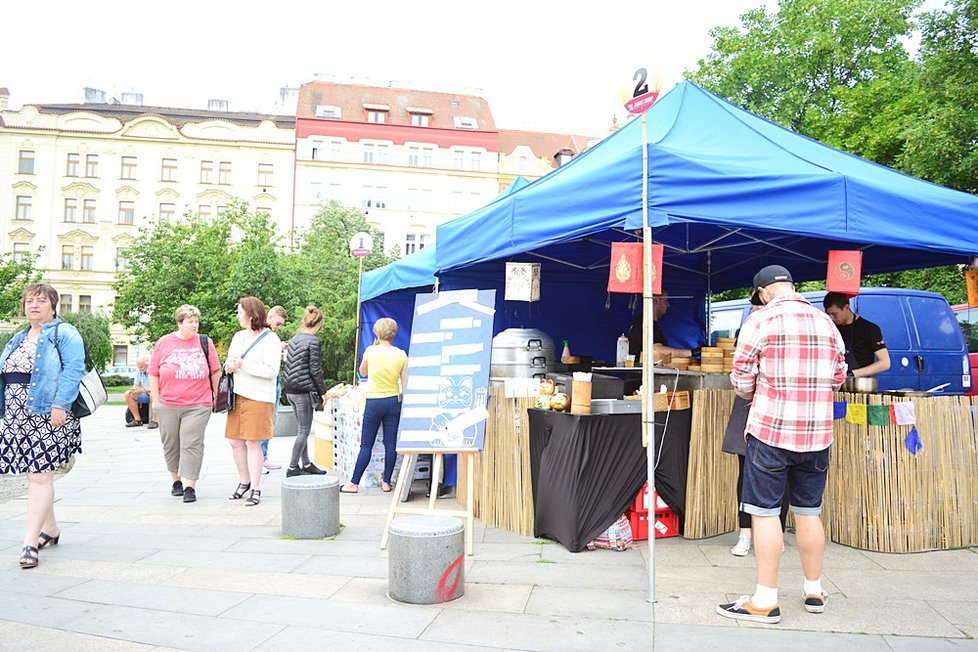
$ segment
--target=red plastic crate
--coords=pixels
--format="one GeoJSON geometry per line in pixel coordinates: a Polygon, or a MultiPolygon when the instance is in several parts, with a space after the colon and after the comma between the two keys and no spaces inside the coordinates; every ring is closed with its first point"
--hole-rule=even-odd
{"type": "MultiPolygon", "coordinates": [[[[633,501],[629,509],[636,512],[648,512],[650,503],[648,493],[648,482],[642,488],[633,501]]],[[[656,494],[655,498],[656,502],[656,511],[669,510],[668,505],[656,494]]]]}
{"type": "MultiPolygon", "coordinates": [[[[679,517],[672,511],[667,509],[655,512],[655,530],[657,539],[674,537],[679,535],[679,517]]],[[[629,520],[634,540],[639,541],[647,540],[649,533],[649,512],[630,510],[626,514],[629,520]]]]}
{"type": "Polygon", "coordinates": [[[648,513],[639,511],[629,510],[626,514],[629,520],[632,531],[633,540],[638,541],[643,541],[648,539],[648,513]]]}

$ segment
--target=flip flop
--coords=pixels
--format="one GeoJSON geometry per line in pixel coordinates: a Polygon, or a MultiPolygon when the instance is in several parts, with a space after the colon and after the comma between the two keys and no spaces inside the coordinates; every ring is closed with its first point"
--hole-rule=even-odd
{"type": "Polygon", "coordinates": [[[387,484],[387,488],[383,488],[383,485],[381,488],[383,492],[388,493],[392,492],[393,488],[392,487],[389,483],[384,483],[387,484]]]}
{"type": "Polygon", "coordinates": [[[352,491],[348,491],[343,487],[341,487],[339,491],[344,494],[358,494],[358,490],[352,491]]]}

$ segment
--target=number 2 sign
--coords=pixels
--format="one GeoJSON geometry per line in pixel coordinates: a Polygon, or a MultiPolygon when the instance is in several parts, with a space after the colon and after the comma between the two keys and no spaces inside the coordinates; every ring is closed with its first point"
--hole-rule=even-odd
{"type": "Polygon", "coordinates": [[[657,99],[660,93],[661,81],[658,76],[653,76],[650,81],[647,70],[643,67],[636,70],[633,75],[631,82],[623,91],[624,106],[630,113],[637,114],[643,113],[651,107],[657,99]]]}

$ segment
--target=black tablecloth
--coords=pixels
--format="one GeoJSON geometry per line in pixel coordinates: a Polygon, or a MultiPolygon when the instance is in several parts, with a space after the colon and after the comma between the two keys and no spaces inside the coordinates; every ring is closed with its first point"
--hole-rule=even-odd
{"type": "MultiPolygon", "coordinates": [[[[641,414],[576,415],[531,409],[529,413],[531,478],[535,513],[534,535],[559,541],[572,552],[583,550],[587,543],[610,526],[628,507],[647,479],[646,452],[641,443],[641,414]]],[[[691,418],[691,410],[677,410],[669,413],[667,436],[661,437],[665,414],[656,412],[656,450],[662,454],[656,472],[656,488],[660,496],[682,519],[685,500],[691,418]]]]}

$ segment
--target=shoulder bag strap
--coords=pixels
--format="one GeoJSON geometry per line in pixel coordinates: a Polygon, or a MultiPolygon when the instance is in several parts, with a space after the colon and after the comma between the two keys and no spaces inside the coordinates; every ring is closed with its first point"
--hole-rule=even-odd
{"type": "Polygon", "coordinates": [[[266,329],[258,336],[244,352],[241,357],[243,359],[254,346],[258,344],[259,341],[269,333],[272,332],[268,329],[266,329]]]}

